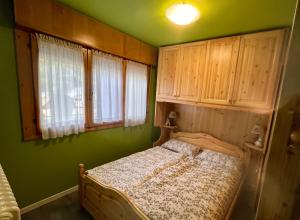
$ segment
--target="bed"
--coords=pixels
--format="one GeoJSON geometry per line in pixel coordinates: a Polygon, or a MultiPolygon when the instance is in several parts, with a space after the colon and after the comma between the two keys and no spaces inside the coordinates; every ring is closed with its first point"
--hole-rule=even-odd
{"type": "Polygon", "coordinates": [[[160,146],[154,147],[86,171],[83,164],[79,164],[79,197],[81,206],[87,210],[95,219],[214,219],[228,219],[238,196],[244,179],[249,160],[249,151],[230,144],[203,133],[192,133],[179,132],[171,134],[172,143],[186,143],[195,146],[202,151],[193,156],[182,153],[160,146]]]}

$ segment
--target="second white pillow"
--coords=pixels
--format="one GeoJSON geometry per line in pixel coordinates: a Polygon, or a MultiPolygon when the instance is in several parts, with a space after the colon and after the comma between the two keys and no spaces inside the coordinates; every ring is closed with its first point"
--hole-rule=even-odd
{"type": "Polygon", "coordinates": [[[170,139],[170,140],[161,145],[161,147],[163,147],[172,151],[173,151],[192,157],[194,157],[199,154],[199,153],[201,149],[198,147],[194,145],[178,140],[174,139],[170,139]]]}

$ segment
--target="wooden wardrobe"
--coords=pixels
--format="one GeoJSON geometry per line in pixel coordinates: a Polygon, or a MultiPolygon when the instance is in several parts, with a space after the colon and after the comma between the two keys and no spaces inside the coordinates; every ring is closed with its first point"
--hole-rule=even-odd
{"type": "Polygon", "coordinates": [[[257,196],[260,189],[260,182],[264,160],[267,150],[268,142],[282,69],[285,53],[285,44],[287,36],[287,29],[280,29],[269,31],[242,35],[162,47],[159,51],[155,125],[161,127],[161,141],[167,139],[170,131],[175,129],[190,132],[205,132],[238,146],[250,148],[252,153],[249,172],[244,189],[244,193],[250,206],[255,208],[257,203],[257,196]],[[262,147],[258,147],[253,144],[256,137],[251,134],[252,127],[258,124],[265,129],[264,143],[262,147]],[[177,127],[164,126],[168,115],[171,110],[177,111],[177,127]]]}

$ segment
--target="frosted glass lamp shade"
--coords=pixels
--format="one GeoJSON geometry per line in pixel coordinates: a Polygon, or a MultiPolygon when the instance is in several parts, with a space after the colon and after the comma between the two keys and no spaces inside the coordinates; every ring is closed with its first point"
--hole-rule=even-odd
{"type": "Polygon", "coordinates": [[[182,3],[180,4],[175,4],[168,8],[166,12],[166,15],[169,20],[178,25],[186,25],[194,22],[199,19],[200,15],[200,12],[193,6],[189,4],[182,3]]]}

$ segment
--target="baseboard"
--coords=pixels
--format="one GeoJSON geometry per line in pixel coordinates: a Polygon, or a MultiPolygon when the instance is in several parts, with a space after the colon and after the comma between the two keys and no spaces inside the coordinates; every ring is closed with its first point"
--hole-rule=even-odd
{"type": "Polygon", "coordinates": [[[78,190],[78,185],[77,185],[73,187],[58,193],[49,197],[32,204],[21,209],[21,214],[24,214],[35,209],[40,207],[41,206],[51,202],[64,196],[74,192],[78,190]]]}

